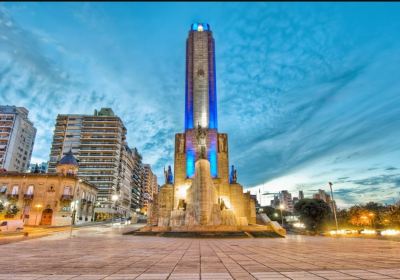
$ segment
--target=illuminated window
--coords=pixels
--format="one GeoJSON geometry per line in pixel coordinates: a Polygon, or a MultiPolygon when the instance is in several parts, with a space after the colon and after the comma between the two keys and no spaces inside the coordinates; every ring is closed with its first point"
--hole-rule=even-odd
{"type": "Polygon", "coordinates": [[[32,195],[33,195],[34,187],[33,185],[29,185],[27,191],[27,193],[25,194],[32,195]]]}
{"type": "Polygon", "coordinates": [[[71,193],[71,187],[67,186],[63,188],[65,189],[64,190],[63,194],[66,195],[70,195],[71,193]]]}
{"type": "Polygon", "coordinates": [[[17,195],[18,194],[18,190],[19,186],[15,185],[14,187],[13,185],[12,194],[13,195],[17,195]]]}

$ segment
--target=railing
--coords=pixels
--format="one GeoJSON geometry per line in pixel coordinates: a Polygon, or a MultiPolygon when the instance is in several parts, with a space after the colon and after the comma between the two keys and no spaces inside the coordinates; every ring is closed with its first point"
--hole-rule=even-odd
{"type": "Polygon", "coordinates": [[[19,195],[17,194],[8,194],[7,197],[9,199],[14,200],[19,198],[19,195]]]}
{"type": "Polygon", "coordinates": [[[24,194],[24,199],[27,200],[32,200],[34,196],[33,194],[24,194]]]}
{"type": "Polygon", "coordinates": [[[64,194],[62,195],[60,200],[63,201],[71,201],[73,198],[73,196],[69,194],[64,194]]]}

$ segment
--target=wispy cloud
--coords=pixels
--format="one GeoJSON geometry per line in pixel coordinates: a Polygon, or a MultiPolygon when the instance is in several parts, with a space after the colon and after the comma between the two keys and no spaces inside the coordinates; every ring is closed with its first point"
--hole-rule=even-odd
{"type": "Polygon", "coordinates": [[[333,180],[338,193],[338,200],[347,205],[378,194],[383,189],[382,201],[388,201],[398,183],[397,172],[400,155],[399,129],[400,123],[400,82],[396,75],[400,61],[400,42],[397,35],[400,25],[398,17],[400,6],[395,4],[354,6],[329,3],[312,4],[258,3],[165,4],[157,8],[150,4],[63,3],[65,9],[55,9],[49,4],[4,4],[0,11],[0,87],[1,103],[13,104],[27,107],[38,129],[38,134],[34,152],[34,160],[47,160],[55,118],[58,113],[90,113],[101,107],[111,107],[123,120],[128,129],[128,142],[142,153],[145,161],[152,164],[158,175],[162,175],[162,166],[173,163],[173,134],[183,130],[185,36],[191,21],[201,19],[210,22],[216,40],[218,101],[220,131],[229,133],[230,161],[238,167],[239,181],[247,187],[262,186],[267,189],[315,189],[333,180]],[[44,7],[52,13],[43,12],[39,7],[44,7]],[[181,10],[182,17],[174,16],[181,10]]]}

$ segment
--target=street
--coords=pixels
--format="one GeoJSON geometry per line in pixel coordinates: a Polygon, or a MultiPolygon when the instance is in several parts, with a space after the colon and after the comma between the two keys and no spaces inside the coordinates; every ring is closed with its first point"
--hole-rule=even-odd
{"type": "Polygon", "coordinates": [[[153,237],[144,236],[122,235],[125,230],[133,229],[135,225],[116,227],[107,224],[73,229],[73,238],[69,237],[69,231],[57,232],[45,237],[7,244],[0,246],[0,279],[178,279],[400,279],[400,243],[391,241],[346,238],[314,237],[291,235],[285,238],[248,238],[222,239],[206,238],[202,239],[153,237]]]}

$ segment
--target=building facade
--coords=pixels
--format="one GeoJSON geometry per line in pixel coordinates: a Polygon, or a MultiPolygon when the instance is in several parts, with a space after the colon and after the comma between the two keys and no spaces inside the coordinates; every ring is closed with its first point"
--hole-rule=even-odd
{"type": "Polygon", "coordinates": [[[60,158],[71,149],[74,156],[78,159],[79,165],[79,169],[78,174],[80,178],[94,185],[98,188],[97,204],[95,210],[96,216],[98,220],[110,218],[116,213],[124,216],[129,215],[130,211],[131,191],[129,179],[131,164],[129,157],[129,151],[127,151],[126,135],[127,131],[121,119],[115,115],[110,108],[103,108],[99,111],[95,110],[94,115],[58,115],[56,121],[49,163],[49,173],[54,173],[56,170],[56,165],[60,158]],[[112,201],[112,195],[118,195],[119,199],[116,201],[112,201]]]}
{"type": "Polygon", "coordinates": [[[142,157],[139,153],[135,147],[133,150],[133,154],[135,159],[134,163],[132,180],[131,185],[132,194],[131,201],[131,211],[134,212],[140,212],[143,206],[144,202],[144,198],[143,193],[145,176],[144,178],[145,171],[144,170],[144,166],[142,162],[142,157]]]}
{"type": "Polygon", "coordinates": [[[147,214],[149,206],[152,202],[155,196],[158,192],[158,189],[157,176],[153,173],[149,164],[144,164],[143,167],[144,174],[143,187],[143,193],[142,198],[143,196],[142,208],[141,212],[144,214],[147,214]]]}
{"type": "Polygon", "coordinates": [[[9,171],[26,172],[29,168],[34,143],[36,134],[36,129],[31,121],[29,120],[28,115],[29,111],[25,107],[7,106],[0,106],[0,168],[9,171]]]}
{"type": "Polygon", "coordinates": [[[4,218],[22,219],[26,225],[60,226],[85,223],[93,221],[94,207],[97,195],[97,188],[93,185],[78,178],[77,173],[78,168],[77,163],[71,152],[61,159],[57,167],[57,171],[52,174],[10,172],[0,173],[0,198],[5,209],[3,214],[4,218]],[[6,213],[13,209],[18,209],[12,214],[6,213]]]}
{"type": "Polygon", "coordinates": [[[334,209],[333,210],[334,206],[336,211],[336,202],[331,199],[331,195],[330,195],[325,191],[321,189],[318,189],[318,192],[314,194],[313,193],[313,198],[322,200],[328,204],[332,212],[334,209]]]}

